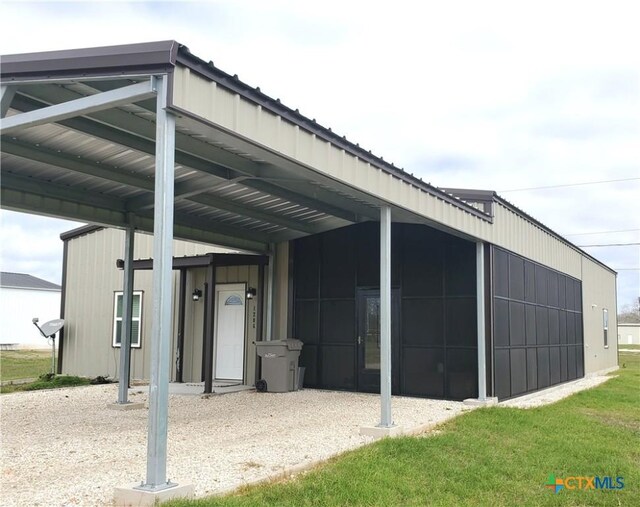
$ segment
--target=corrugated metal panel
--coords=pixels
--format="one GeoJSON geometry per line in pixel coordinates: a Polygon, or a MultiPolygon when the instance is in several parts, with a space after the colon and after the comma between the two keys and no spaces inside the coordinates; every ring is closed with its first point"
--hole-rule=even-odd
{"type": "Polygon", "coordinates": [[[616,275],[606,270],[590,259],[583,257],[582,262],[582,287],[585,349],[585,375],[617,366],[618,362],[617,324],[616,275]],[[608,339],[608,348],[604,348],[603,319],[603,309],[607,309],[609,322],[608,339]]]}
{"type": "Polygon", "coordinates": [[[582,256],[579,252],[565,244],[543,229],[519,216],[499,203],[494,203],[494,222],[491,237],[491,242],[547,266],[570,275],[581,280],[581,260],[582,256]]]}
{"type": "MultiPolygon", "coordinates": [[[[447,204],[444,200],[421,190],[393,175],[373,166],[338,147],[317,138],[313,133],[291,123],[238,95],[229,91],[182,66],[177,66],[175,75],[173,100],[175,105],[248,139],[277,153],[298,161],[327,176],[388,202],[392,202],[419,214],[423,214],[419,205],[411,205],[410,193],[418,191],[419,199],[433,204],[435,213],[423,216],[449,227],[459,228],[467,211],[447,204]]],[[[465,233],[489,239],[491,227],[486,221],[476,217],[474,225],[460,230],[465,233]]]]}

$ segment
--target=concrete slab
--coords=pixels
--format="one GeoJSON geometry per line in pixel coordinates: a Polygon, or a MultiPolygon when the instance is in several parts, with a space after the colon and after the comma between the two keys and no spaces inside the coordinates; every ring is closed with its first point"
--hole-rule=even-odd
{"type": "Polygon", "coordinates": [[[382,438],[399,436],[403,434],[403,427],[395,425],[391,427],[369,426],[364,426],[360,427],[360,435],[367,436],[371,436],[377,439],[382,438]]]}
{"type": "Polygon", "coordinates": [[[498,405],[498,398],[494,397],[489,397],[484,400],[477,399],[475,398],[471,398],[463,400],[464,405],[476,407],[494,406],[498,405]]]}
{"type": "Polygon", "coordinates": [[[114,489],[114,506],[120,507],[155,506],[162,502],[166,502],[170,500],[182,498],[192,498],[194,495],[194,486],[191,484],[176,484],[166,488],[154,491],[139,489],[140,485],[136,484],[129,487],[118,487],[114,489]]]}
{"type": "Polygon", "coordinates": [[[115,402],[107,405],[107,409],[108,408],[112,410],[125,411],[136,410],[145,408],[145,403],[141,402],[130,402],[123,404],[115,402]]]}

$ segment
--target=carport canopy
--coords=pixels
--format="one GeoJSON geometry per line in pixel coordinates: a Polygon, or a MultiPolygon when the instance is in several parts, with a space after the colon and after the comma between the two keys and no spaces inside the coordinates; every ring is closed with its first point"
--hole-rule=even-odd
{"type": "MultiPolygon", "coordinates": [[[[382,329],[388,328],[390,297],[390,221],[425,223],[469,239],[488,237],[492,216],[470,200],[465,202],[410,175],[271,98],[195,56],[174,40],[131,45],[3,56],[1,72],[1,204],[3,208],[127,229],[132,251],[134,229],[154,233],[153,318],[147,480],[144,487],[153,491],[165,488],[169,334],[171,314],[171,242],[173,237],[226,246],[257,253],[272,253],[277,243],[367,220],[381,221],[381,271],[382,329]]],[[[382,336],[382,377],[390,376],[390,329],[382,336]]],[[[381,425],[391,425],[390,391],[382,382],[381,425]]],[[[125,255],[125,272],[132,270],[131,250],[125,255]]],[[[125,275],[125,294],[133,290],[125,275]]],[[[128,349],[125,335],[121,353],[128,349]]]]}

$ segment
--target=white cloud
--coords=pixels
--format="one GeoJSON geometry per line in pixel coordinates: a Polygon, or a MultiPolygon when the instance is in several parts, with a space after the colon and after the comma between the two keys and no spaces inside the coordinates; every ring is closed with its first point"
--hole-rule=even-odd
{"type": "MultiPolygon", "coordinates": [[[[637,2],[542,1],[350,2],[329,0],[319,3],[286,1],[53,3],[3,2],[0,7],[3,22],[0,47],[6,53],[172,39],[185,43],[194,53],[295,108],[364,147],[439,186],[508,189],[640,177],[640,37],[637,2]]],[[[504,196],[553,229],[563,233],[640,228],[637,208],[639,181],[528,192],[508,193],[504,196]]],[[[614,267],[640,267],[640,250],[636,247],[590,248],[591,253],[614,267]]],[[[619,277],[621,304],[640,294],[640,271],[623,271],[619,277]]],[[[604,235],[599,242],[638,242],[639,233],[604,235]]]]}

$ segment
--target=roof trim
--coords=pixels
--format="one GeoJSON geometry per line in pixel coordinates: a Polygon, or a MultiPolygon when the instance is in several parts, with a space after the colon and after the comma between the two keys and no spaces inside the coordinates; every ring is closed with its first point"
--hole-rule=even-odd
{"type": "Polygon", "coordinates": [[[88,224],[65,232],[60,234],[60,239],[65,242],[72,239],[88,234],[95,231],[100,230],[106,228],[103,226],[88,224]]]}
{"type": "Polygon", "coordinates": [[[154,42],[53,51],[6,55],[2,56],[2,65],[0,76],[6,82],[48,78],[71,78],[116,75],[147,74],[172,71],[175,64],[179,44],[172,40],[154,42]]]}

